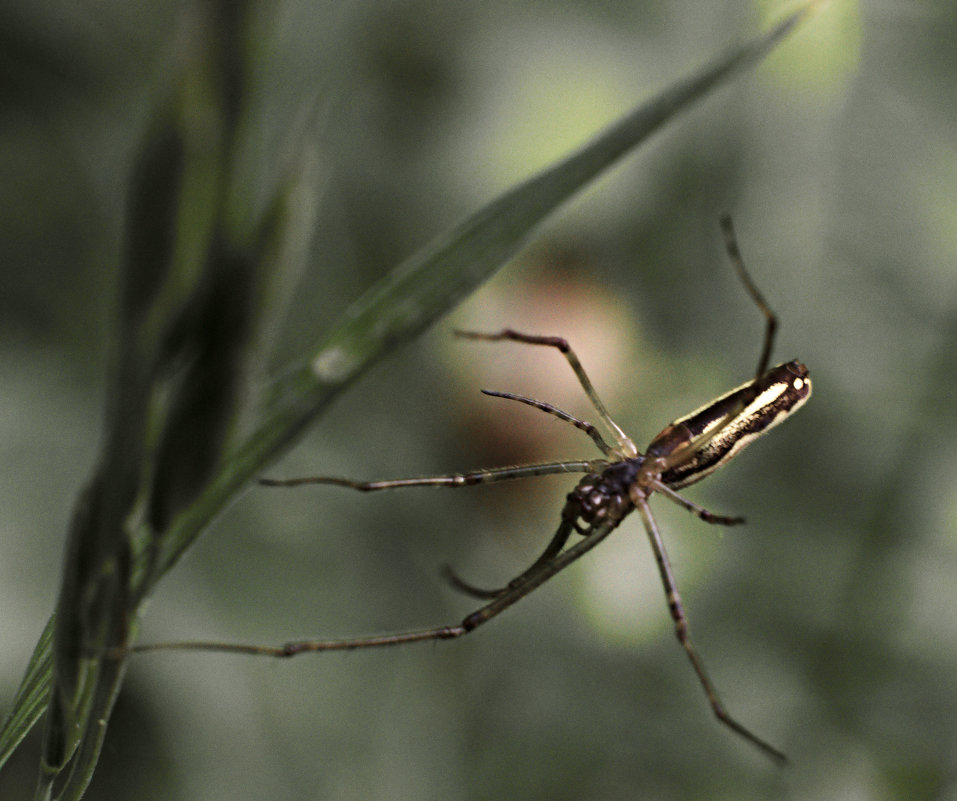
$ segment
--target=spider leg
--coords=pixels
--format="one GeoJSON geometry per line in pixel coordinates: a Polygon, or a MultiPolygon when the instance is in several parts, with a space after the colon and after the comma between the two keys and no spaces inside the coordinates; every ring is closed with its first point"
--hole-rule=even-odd
{"type": "Polygon", "coordinates": [[[655,490],[661,493],[668,499],[691,512],[707,523],[730,526],[745,523],[745,518],[738,516],[724,516],[715,514],[689,500],[659,481],[654,481],[650,484],[655,490]]]}
{"type": "Polygon", "coordinates": [[[487,333],[457,330],[454,334],[466,338],[491,342],[507,340],[528,344],[554,347],[562,353],[573,370],[581,386],[602,420],[613,433],[620,449],[626,457],[634,457],[639,453],[635,444],[611,418],[576,354],[564,338],[558,337],[530,335],[506,328],[497,333],[487,333]]]}
{"type": "Polygon", "coordinates": [[[706,671],[704,665],[691,640],[688,623],[672,569],[659,530],[645,498],[637,495],[634,500],[641,517],[652,547],[666,595],[671,616],[674,622],[676,635],[690,660],[715,716],[723,724],[736,733],[756,746],[779,763],[787,762],[786,755],[756,735],[736,720],[728,713],[706,671]]]}
{"type": "Polygon", "coordinates": [[[451,639],[466,635],[493,618],[536,589],[549,579],[596,546],[616,528],[620,520],[609,520],[590,531],[585,538],[554,558],[539,565],[536,570],[525,572],[520,583],[509,587],[504,593],[464,618],[459,624],[388,635],[332,640],[311,640],[293,641],[277,646],[252,645],[203,641],[190,641],[152,644],[134,646],[129,650],[136,652],[167,650],[198,650],[286,658],[309,652],[340,651],[391,646],[414,642],[451,639]]]}
{"type": "Polygon", "coordinates": [[[720,222],[725,241],[726,250],[731,262],[749,295],[761,311],[766,320],[766,328],[764,342],[755,376],[757,381],[767,372],[777,327],[777,317],[762,295],[746,270],[734,230],[730,215],[722,215],[720,222]]]}
{"type": "Polygon", "coordinates": [[[490,599],[499,597],[514,587],[519,585],[543,564],[550,561],[561,552],[575,527],[572,521],[563,520],[555,534],[541,555],[524,571],[503,587],[495,589],[483,589],[469,583],[460,578],[448,564],[443,565],[442,570],[443,576],[454,588],[467,595],[478,598],[486,598],[490,599]]]}
{"type": "Polygon", "coordinates": [[[487,589],[479,587],[468,582],[461,578],[448,563],[444,563],[441,567],[440,572],[441,576],[456,590],[470,597],[481,599],[493,599],[498,597],[506,591],[508,587],[492,589],[487,589]]]}
{"type": "Polygon", "coordinates": [[[445,487],[454,488],[544,475],[564,473],[589,473],[602,470],[609,463],[599,459],[544,463],[531,465],[497,468],[437,476],[362,482],[339,477],[322,476],[287,479],[276,479],[262,478],[257,481],[263,486],[276,487],[293,487],[313,484],[336,485],[364,492],[422,486],[445,487]]]}
{"type": "Polygon", "coordinates": [[[597,428],[589,422],[577,418],[549,403],[511,393],[482,389],[482,393],[488,396],[513,400],[528,405],[555,416],[564,421],[572,423],[576,427],[585,432],[605,455],[616,460],[623,458],[605,442],[597,428]]]}

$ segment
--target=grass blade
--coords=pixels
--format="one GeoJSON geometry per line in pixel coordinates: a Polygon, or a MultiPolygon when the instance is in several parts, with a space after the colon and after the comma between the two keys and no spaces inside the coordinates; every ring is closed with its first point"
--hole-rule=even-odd
{"type": "Polygon", "coordinates": [[[39,719],[46,707],[52,668],[52,651],[51,647],[54,625],[54,620],[52,616],[46,625],[32,654],[25,674],[14,698],[13,704],[0,732],[0,768],[39,719]]]}

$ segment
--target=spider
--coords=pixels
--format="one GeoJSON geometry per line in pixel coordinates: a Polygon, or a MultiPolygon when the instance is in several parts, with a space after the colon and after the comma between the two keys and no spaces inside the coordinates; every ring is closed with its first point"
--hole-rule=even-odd
{"type": "Polygon", "coordinates": [[[573,425],[591,438],[604,458],[498,468],[438,476],[362,482],[338,477],[260,479],[262,486],[293,487],[311,484],[337,485],[364,492],[424,486],[454,488],[559,473],[585,473],[566,498],[557,530],[539,557],[525,570],[501,588],[486,589],[471,585],[445,566],[444,575],[457,590],[487,602],[458,623],[414,631],[348,639],[297,641],[271,646],[195,641],[134,646],[134,650],[195,649],[283,657],[312,652],[382,647],[414,642],[453,639],[466,635],[512,606],[603,541],[633,510],[638,512],[654,553],[677,638],[688,656],[716,719],[779,763],[787,762],[785,754],[746,728],[728,713],[691,639],[688,622],[664,544],[648,501],[656,492],[708,523],[728,526],[743,523],[744,518],[716,515],[677,492],[704,478],[803,405],[812,393],[807,367],[795,360],[768,368],[778,320],[745,269],[729,216],[720,219],[728,256],[745,289],[767,321],[755,377],[699,409],[670,423],[653,439],[643,453],[610,416],[571,346],[561,337],[531,335],[508,329],[493,333],[456,331],[460,337],[489,342],[507,341],[557,349],[564,356],[599,417],[614,439],[610,445],[596,426],[543,401],[506,392],[482,391],[488,395],[526,404],[573,425]],[[581,537],[569,547],[572,536],[581,537]]]}

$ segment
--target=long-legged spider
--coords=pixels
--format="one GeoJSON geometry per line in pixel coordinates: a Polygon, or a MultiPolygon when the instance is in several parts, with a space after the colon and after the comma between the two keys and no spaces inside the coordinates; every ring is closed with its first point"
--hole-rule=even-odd
{"type": "Polygon", "coordinates": [[[278,646],[266,646],[196,641],[135,646],[133,650],[196,649],[285,657],[311,652],[381,647],[420,641],[452,639],[468,634],[520,600],[604,540],[633,510],[637,510],[650,540],[677,635],[718,720],[778,762],[786,761],[785,755],[728,714],[692,642],[684,609],[662,538],[647,501],[656,492],[711,524],[730,525],[742,523],[744,518],[716,515],[680,495],[677,490],[695,483],[732,459],[741,449],[799,408],[812,393],[807,367],[795,360],[767,369],[776,330],[776,317],[746,272],[728,216],[721,220],[728,255],[746,290],[766,319],[764,341],[754,378],[694,412],[670,423],[653,439],[643,454],[610,416],[573,350],[563,338],[531,335],[508,329],[493,334],[459,331],[458,336],[490,342],[507,341],[556,348],[564,355],[599,417],[616,442],[609,445],[595,426],[545,402],[509,393],[483,390],[486,394],[526,404],[576,426],[591,438],[605,458],[489,469],[439,476],[363,482],[335,477],[313,477],[284,480],[262,479],[261,484],[278,488],[327,483],[365,492],[421,486],[458,487],[560,473],[586,473],[567,497],[557,531],[539,557],[525,570],[500,589],[481,589],[463,580],[446,567],[446,576],[456,589],[488,602],[456,624],[408,632],[350,639],[294,641],[278,646]],[[578,542],[565,548],[573,533],[582,536],[578,542]]]}

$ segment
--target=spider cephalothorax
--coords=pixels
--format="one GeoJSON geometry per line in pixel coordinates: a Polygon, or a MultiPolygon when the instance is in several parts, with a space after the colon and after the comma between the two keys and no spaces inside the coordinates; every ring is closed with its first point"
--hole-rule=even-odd
{"type": "Polygon", "coordinates": [[[644,457],[633,457],[609,465],[600,472],[586,475],[568,495],[562,514],[563,519],[571,522],[579,533],[587,534],[589,529],[600,523],[607,521],[621,521],[634,507],[629,492],[639,473],[644,457]]]}

